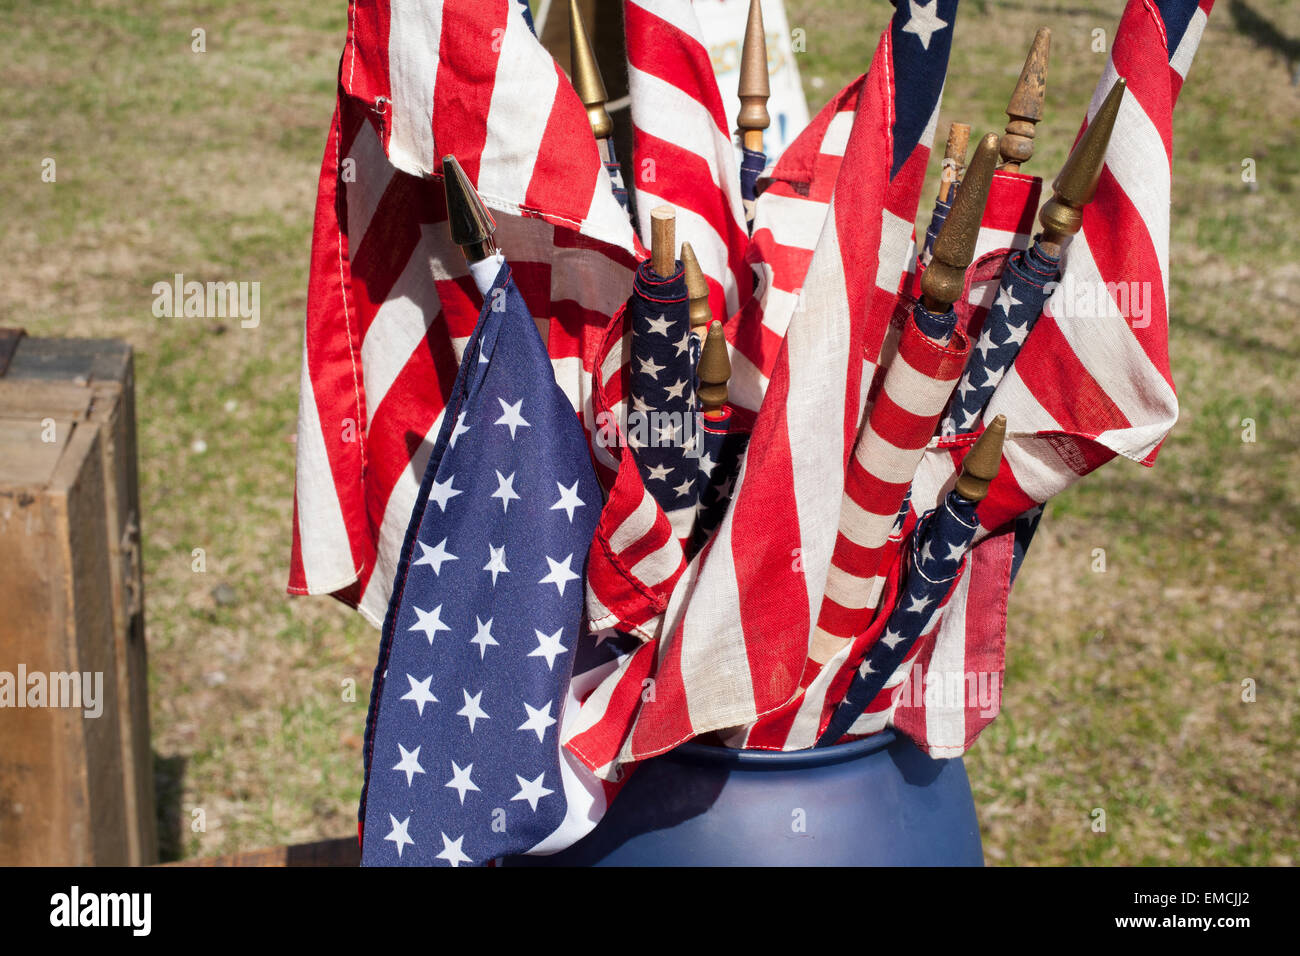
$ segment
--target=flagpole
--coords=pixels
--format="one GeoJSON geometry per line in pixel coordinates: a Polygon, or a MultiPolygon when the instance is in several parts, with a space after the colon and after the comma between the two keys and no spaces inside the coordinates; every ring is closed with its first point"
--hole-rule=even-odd
{"type": "Polygon", "coordinates": [[[966,162],[966,156],[971,128],[969,124],[953,122],[950,126],[945,148],[943,167],[938,196],[938,201],[942,203],[950,203],[952,190],[956,188],[966,162]]]}
{"type": "Polygon", "coordinates": [[[741,105],[736,121],[743,148],[740,173],[742,198],[747,224],[751,229],[755,214],[757,180],[766,165],[766,158],[763,149],[764,132],[770,125],[770,116],[766,104],[771,93],[764,24],[759,0],[751,0],[742,49],[738,86],[738,93],[741,105]]]}
{"type": "Polygon", "coordinates": [[[590,127],[596,140],[601,159],[609,174],[615,196],[624,209],[628,209],[628,196],[622,180],[621,171],[613,143],[614,126],[606,107],[608,97],[596,56],[583,20],[577,0],[569,0],[570,53],[570,75],[573,86],[586,110],[590,127]]]}
{"type": "Polygon", "coordinates": [[[960,299],[964,287],[966,270],[972,261],[979,227],[997,159],[998,135],[991,132],[982,137],[963,179],[962,188],[958,190],[952,209],[935,241],[931,261],[922,276],[921,284],[922,292],[921,305],[929,312],[939,314],[948,312],[952,304],[960,299]]]}
{"type": "Polygon", "coordinates": [[[1040,27],[1037,32],[1006,110],[1009,120],[999,144],[999,152],[1003,162],[1002,168],[1009,172],[1018,172],[1021,165],[1032,157],[1036,124],[1042,119],[1051,36],[1050,27],[1040,27]]]}
{"type": "Polygon", "coordinates": [[[668,205],[661,205],[651,210],[651,267],[659,277],[669,277],[676,271],[675,248],[675,209],[668,205]]]}

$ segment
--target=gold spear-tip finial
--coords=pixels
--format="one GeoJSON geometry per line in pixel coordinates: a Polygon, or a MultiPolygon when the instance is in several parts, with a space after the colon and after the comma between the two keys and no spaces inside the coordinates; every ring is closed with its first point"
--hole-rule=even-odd
{"type": "Polygon", "coordinates": [[[587,112],[593,135],[598,139],[608,138],[613,132],[612,121],[606,109],[607,94],[590,40],[583,21],[577,0],[570,0],[569,11],[571,42],[571,81],[587,112]]]}
{"type": "Polygon", "coordinates": [[[999,151],[1006,170],[1014,172],[1033,155],[1036,124],[1042,119],[1051,39],[1051,28],[1041,27],[1037,31],[1018,81],[1006,110],[1009,120],[999,144],[999,151]]]}
{"type": "Polygon", "coordinates": [[[975,442],[963,461],[962,470],[955,487],[957,494],[970,502],[979,503],[987,496],[989,485],[998,473],[1006,431],[1006,417],[999,413],[975,442]]]}
{"type": "Polygon", "coordinates": [[[1043,241],[1057,247],[1067,237],[1077,233],[1082,223],[1082,209],[1094,196],[1104,163],[1108,144],[1127,84],[1123,78],[1118,78],[1069,156],[1053,184],[1054,196],[1044,206],[1039,216],[1044,229],[1043,241]]]}
{"type": "Polygon", "coordinates": [[[477,262],[497,253],[492,236],[496,229],[496,222],[453,154],[442,158],[449,229],[452,240],[461,247],[469,262],[477,262]]]}
{"type": "Polygon", "coordinates": [[[697,372],[700,383],[698,390],[702,410],[706,417],[717,417],[728,400],[728,382],[731,375],[731,368],[722,323],[715,320],[709,325],[698,364],[697,372]]]}
{"type": "Polygon", "coordinates": [[[763,145],[763,131],[770,126],[770,118],[766,105],[770,92],[766,43],[760,0],[750,0],[750,4],[741,57],[738,91],[741,107],[737,117],[737,126],[742,131],[744,148],[760,151],[763,145]]]}
{"type": "Polygon", "coordinates": [[[961,295],[964,285],[966,269],[972,261],[981,221],[997,160],[998,136],[990,131],[980,142],[962,180],[962,184],[951,209],[934,242],[932,259],[922,275],[923,304],[927,310],[938,313],[945,312],[961,295]]]}
{"type": "Polygon", "coordinates": [[[702,334],[712,320],[712,314],[709,305],[709,287],[690,242],[681,243],[680,258],[683,265],[688,301],[688,312],[690,328],[702,334]]]}

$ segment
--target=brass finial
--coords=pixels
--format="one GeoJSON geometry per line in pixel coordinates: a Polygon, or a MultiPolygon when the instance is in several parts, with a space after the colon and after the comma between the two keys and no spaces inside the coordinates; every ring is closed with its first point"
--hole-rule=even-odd
{"type": "Polygon", "coordinates": [[[706,416],[716,417],[726,404],[728,396],[727,384],[731,375],[731,368],[722,323],[715,320],[709,326],[696,371],[700,382],[698,390],[702,410],[706,416]]]}
{"type": "Polygon", "coordinates": [[[1018,81],[1006,110],[1009,120],[999,144],[999,151],[1006,170],[1018,172],[1020,165],[1032,157],[1034,147],[1035,125],[1042,119],[1051,36],[1050,28],[1042,27],[1037,31],[1018,81]]]}
{"type": "Polygon", "coordinates": [[[593,135],[598,139],[608,138],[613,132],[612,121],[606,109],[607,95],[595,55],[580,12],[577,0],[570,0],[569,7],[571,54],[571,81],[587,112],[593,135]]]}
{"type": "Polygon", "coordinates": [[[671,276],[676,271],[675,248],[675,209],[669,205],[661,205],[651,210],[651,262],[653,271],[661,277],[671,276]]]}
{"type": "Polygon", "coordinates": [[[946,145],[938,197],[940,201],[947,202],[953,185],[960,179],[962,169],[965,165],[965,161],[971,126],[966,124],[953,121],[950,125],[946,145]]]}
{"type": "Polygon", "coordinates": [[[680,256],[684,269],[684,274],[688,298],[688,307],[689,323],[692,331],[703,332],[713,318],[709,304],[709,287],[690,242],[682,242],[680,256]]]}
{"type": "Polygon", "coordinates": [[[1067,159],[1053,185],[1054,196],[1044,206],[1040,213],[1040,221],[1044,228],[1041,244],[1046,245],[1048,254],[1059,255],[1063,239],[1078,232],[1082,223],[1082,209],[1093,197],[1100,178],[1111,133],[1120,107],[1126,84],[1124,78],[1118,78],[1067,159]]]}
{"type": "Polygon", "coordinates": [[[1006,430],[1006,417],[999,413],[975,442],[963,461],[962,471],[954,488],[958,495],[973,503],[980,503],[987,495],[990,483],[998,474],[1006,430]]]}
{"type": "Polygon", "coordinates": [[[761,152],[763,144],[762,131],[770,126],[770,118],[766,105],[770,92],[766,44],[760,0],[750,0],[750,4],[741,57],[738,91],[741,107],[737,117],[737,126],[742,131],[745,148],[761,152]]]}
{"type": "Polygon", "coordinates": [[[984,209],[997,159],[998,136],[990,132],[983,137],[965,174],[951,211],[935,239],[932,259],[922,275],[922,303],[930,312],[944,313],[961,295],[964,285],[965,271],[972,261],[984,209]]]}
{"type": "Polygon", "coordinates": [[[469,262],[478,262],[495,254],[497,250],[492,237],[497,224],[453,154],[442,158],[449,229],[452,240],[461,247],[469,262]]]}

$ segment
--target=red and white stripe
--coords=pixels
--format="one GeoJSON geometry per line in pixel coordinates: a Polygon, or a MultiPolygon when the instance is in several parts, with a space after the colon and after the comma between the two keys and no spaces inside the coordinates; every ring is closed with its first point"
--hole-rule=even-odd
{"type": "MultiPolygon", "coordinates": [[[[339,103],[322,165],[313,246],[300,407],[294,546],[289,588],[292,593],[336,595],[379,625],[385,612],[401,544],[463,346],[477,320],[481,299],[459,249],[449,241],[439,157],[454,153],[498,219],[497,240],[510,262],[517,285],[548,342],[556,376],[590,433],[595,429],[592,376],[604,330],[626,295],[640,248],[610,186],[583,108],[567,79],[534,37],[511,0],[448,0],[441,2],[354,2],[340,72],[339,103]]],[[[618,458],[592,442],[603,474],[610,481],[618,458]]]]}

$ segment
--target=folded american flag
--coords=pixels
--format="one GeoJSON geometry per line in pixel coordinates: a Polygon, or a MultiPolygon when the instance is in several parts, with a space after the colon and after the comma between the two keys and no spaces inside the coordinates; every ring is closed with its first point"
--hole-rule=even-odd
{"type": "Polygon", "coordinates": [[[426,865],[483,863],[500,856],[565,847],[592,826],[604,807],[604,787],[562,755],[559,743],[563,713],[582,633],[582,577],[602,496],[582,429],[553,377],[550,361],[523,301],[504,264],[490,290],[462,362],[407,533],[377,663],[366,730],[366,781],[361,804],[364,865],[426,865]]]}

